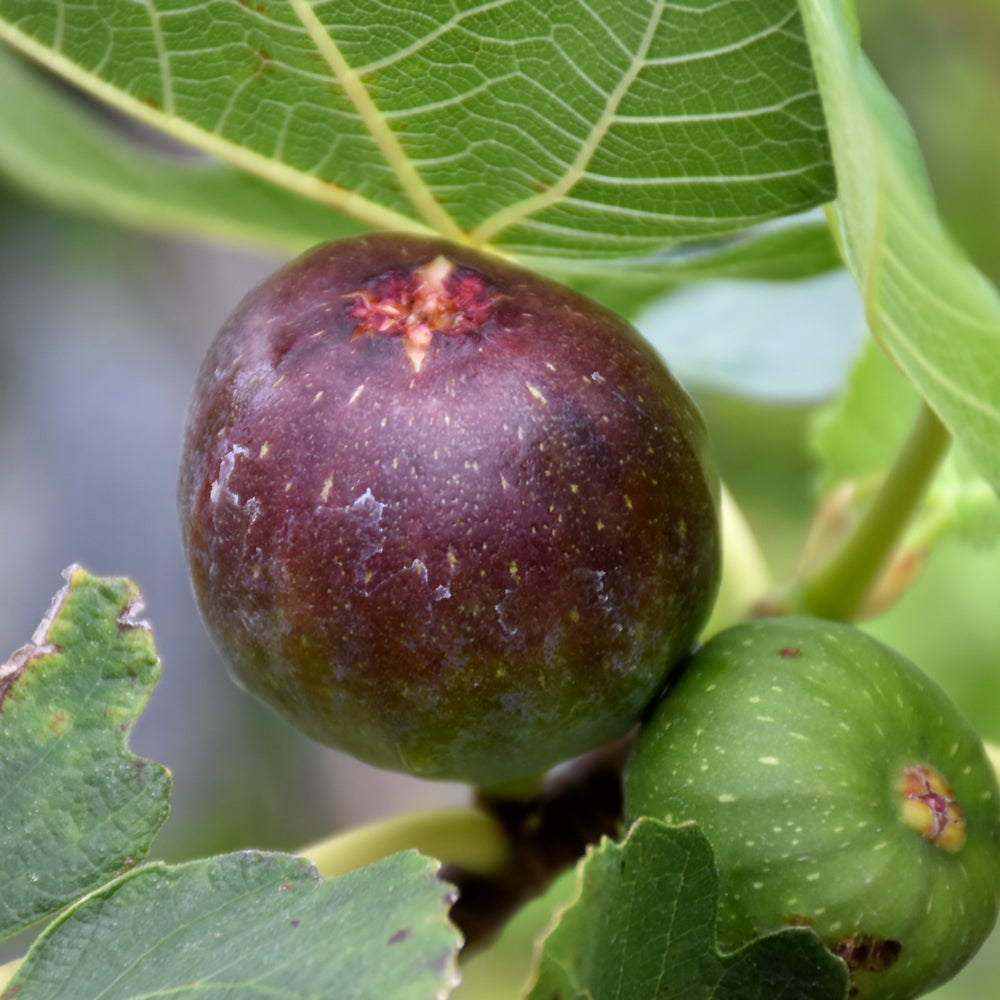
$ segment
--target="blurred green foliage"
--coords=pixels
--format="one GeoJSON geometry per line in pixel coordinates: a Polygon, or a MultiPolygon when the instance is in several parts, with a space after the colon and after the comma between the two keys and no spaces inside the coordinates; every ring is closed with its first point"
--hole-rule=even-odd
{"type": "Polygon", "coordinates": [[[997,224],[1000,169],[1000,4],[995,0],[882,0],[878,3],[858,3],[863,45],[892,91],[905,107],[925,157],[942,216],[978,266],[995,282],[1000,284],[1000,228],[997,224]]]}

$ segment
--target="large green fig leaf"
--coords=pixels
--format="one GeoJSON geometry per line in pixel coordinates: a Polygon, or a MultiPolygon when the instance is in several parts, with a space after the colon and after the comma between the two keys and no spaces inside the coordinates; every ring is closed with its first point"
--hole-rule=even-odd
{"type": "Polygon", "coordinates": [[[245,852],[173,866],[145,866],[89,896],[42,933],[3,995],[24,1000],[134,1000],[138,997],[186,996],[196,1000],[312,1000],[319,997],[430,1000],[446,995],[457,980],[456,957],[461,937],[445,916],[454,894],[436,876],[437,862],[408,851],[335,879],[321,879],[306,860],[285,855],[245,852]]]}
{"type": "Polygon", "coordinates": [[[799,12],[793,0],[729,0],[687,7],[654,0],[638,5],[602,0],[551,5],[525,0],[429,2],[418,5],[340,4],[293,0],[136,3],[132,0],[0,0],[0,37],[89,93],[192,146],[302,196],[334,207],[371,227],[425,231],[499,245],[506,253],[604,259],[656,250],[673,241],[733,231],[831,199],[833,179],[821,107],[799,12]]]}
{"type": "Polygon", "coordinates": [[[579,896],[570,902],[545,941],[529,1000],[592,998],[596,1000],[760,1000],[844,1000],[847,994],[847,969],[809,929],[796,928],[765,936],[730,954],[720,954],[714,932],[718,913],[718,878],[708,841],[695,826],[669,827],[655,819],[639,819],[622,845],[606,841],[589,853],[579,868],[579,896]]]}
{"type": "Polygon", "coordinates": [[[127,580],[94,578],[76,566],[67,571],[68,582],[30,642],[0,667],[0,872],[0,939],[53,912],[134,865],[143,857],[168,811],[169,778],[164,768],[133,755],[125,748],[126,737],[158,677],[159,666],[148,627],[137,617],[142,609],[137,588],[127,580]]]}
{"type": "Polygon", "coordinates": [[[846,261],[864,295],[869,327],[879,343],[919,390],[995,490],[1000,486],[1000,296],[944,231],[935,210],[915,140],[901,110],[859,50],[844,0],[799,0],[823,99],[837,174],[837,212],[846,261]]]}

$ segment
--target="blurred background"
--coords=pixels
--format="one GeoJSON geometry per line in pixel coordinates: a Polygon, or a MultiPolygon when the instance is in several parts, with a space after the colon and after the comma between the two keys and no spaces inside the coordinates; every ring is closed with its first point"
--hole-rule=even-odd
{"type": "MultiPolygon", "coordinates": [[[[76,561],[98,575],[128,575],[141,586],[163,666],[162,678],[133,734],[132,749],[166,764],[174,774],[173,813],[154,845],[154,856],[175,860],[248,846],[293,849],[343,826],[420,806],[465,802],[467,790],[379,772],[305,740],[230,683],[199,622],[183,567],[174,504],[177,464],[188,396],[208,341],[243,295],[283,261],[277,257],[130,232],[30,201],[0,180],[0,617],[0,660],[28,640],[61,583],[61,570],[76,561]]],[[[980,269],[1000,283],[1000,4],[995,0],[884,0],[861,6],[863,41],[878,70],[908,111],[927,161],[943,217],[980,269]]],[[[979,552],[949,541],[936,551],[915,589],[870,628],[935,675],[987,739],[1000,739],[1000,552],[979,552]]],[[[755,527],[780,579],[790,573],[815,499],[816,465],[809,446],[809,423],[821,399],[768,403],[728,395],[688,380],[706,416],[724,477],[755,527]]],[[[964,973],[934,997],[955,1000],[993,996],[1000,977],[1000,937],[964,973]]],[[[841,299],[843,327],[833,381],[841,377],[860,334],[857,304],[841,299]]],[[[787,318],[801,325],[806,347],[816,308],[806,297],[787,318]]]]}

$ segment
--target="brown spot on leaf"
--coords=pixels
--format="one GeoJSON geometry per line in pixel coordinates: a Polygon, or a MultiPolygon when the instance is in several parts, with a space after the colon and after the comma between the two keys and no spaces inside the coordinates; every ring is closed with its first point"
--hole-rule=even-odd
{"type": "Polygon", "coordinates": [[[141,596],[137,593],[128,599],[116,619],[118,630],[122,632],[127,632],[137,628],[149,630],[150,626],[147,622],[139,617],[145,609],[141,596]]]}
{"type": "Polygon", "coordinates": [[[253,51],[253,56],[254,64],[252,73],[255,79],[264,80],[273,73],[273,61],[270,52],[265,49],[261,48],[253,51]]]}
{"type": "Polygon", "coordinates": [[[799,648],[790,646],[791,647],[786,647],[780,650],[780,655],[784,658],[797,658],[802,655],[799,648]]]}
{"type": "Polygon", "coordinates": [[[296,919],[292,919],[290,922],[291,927],[296,928],[300,927],[300,920],[296,919]]]}
{"type": "Polygon", "coordinates": [[[413,935],[412,928],[404,927],[395,932],[387,941],[387,945],[391,946],[403,942],[413,935]]]}

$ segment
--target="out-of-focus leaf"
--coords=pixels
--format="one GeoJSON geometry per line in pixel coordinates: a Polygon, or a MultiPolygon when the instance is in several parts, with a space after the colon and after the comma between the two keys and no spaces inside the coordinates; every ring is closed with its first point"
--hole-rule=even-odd
{"type": "Polygon", "coordinates": [[[318,997],[429,1000],[446,995],[457,980],[456,959],[460,936],[446,918],[453,893],[436,877],[437,863],[410,851],[334,879],[321,879],[306,860],[284,855],[246,852],[169,867],[147,866],[92,894],[47,929],[34,945],[5,994],[23,1000],[130,1000],[140,997],[186,996],[196,1000],[314,1000],[318,997]]]}
{"type": "Polygon", "coordinates": [[[640,314],[635,323],[667,361],[672,370],[685,384],[780,403],[804,403],[828,398],[841,390],[852,362],[864,338],[864,315],[856,288],[847,272],[840,271],[796,282],[714,282],[684,288],[640,314]]]}
{"type": "Polygon", "coordinates": [[[541,950],[537,979],[528,1000],[590,1000],[710,1000],[843,1000],[847,995],[847,969],[809,929],[797,928],[762,937],[731,954],[719,954],[716,939],[718,879],[709,843],[695,826],[669,827],[657,820],[643,819],[633,826],[623,845],[605,841],[587,855],[579,869],[579,896],[566,907],[541,950]]]}
{"type": "Polygon", "coordinates": [[[247,242],[297,252],[319,242],[359,231],[358,225],[336,211],[276,187],[231,166],[214,160],[168,157],[146,148],[59,93],[51,82],[13,56],[6,48],[0,50],[0,173],[30,193],[66,207],[108,218],[117,222],[162,231],[247,242]]]}
{"type": "Polygon", "coordinates": [[[800,0],[827,117],[838,182],[837,210],[847,263],[864,295],[869,328],[966,451],[979,472],[997,489],[1000,484],[1000,297],[943,230],[935,210],[920,156],[904,115],[858,48],[842,0],[800,0]]]}
{"type": "Polygon", "coordinates": [[[97,579],[75,566],[67,571],[68,582],[31,640],[0,667],[0,937],[5,937],[49,914],[136,864],[144,855],[168,811],[169,778],[164,768],[129,753],[126,738],[158,678],[159,666],[148,627],[137,618],[142,608],[137,588],[125,579],[97,579]]]}
{"type": "MultiPolygon", "coordinates": [[[[843,481],[869,481],[873,486],[888,469],[902,445],[920,407],[920,394],[886,357],[877,344],[870,340],[858,359],[843,395],[816,416],[813,437],[815,448],[824,465],[819,487],[825,492],[843,481]]],[[[1000,538],[1000,499],[990,485],[978,474],[961,446],[954,447],[937,475],[925,505],[911,532],[911,544],[925,545],[951,530],[970,543],[985,546],[1000,538]]]]}
{"type": "Polygon", "coordinates": [[[834,183],[823,117],[800,14],[794,0],[726,0],[692,7],[655,0],[637,6],[612,0],[575,0],[555,6],[527,0],[400,5],[319,3],[297,0],[134,3],[127,0],[0,0],[0,37],[89,93],[193,146],[307,198],[333,206],[372,227],[426,231],[498,246],[509,254],[598,259],[655,251],[672,242],[738,231],[761,221],[802,211],[833,197],[834,183]]]}
{"type": "Polygon", "coordinates": [[[786,225],[768,225],[731,239],[689,246],[655,257],[636,260],[626,258],[602,262],[581,262],[574,270],[567,270],[544,259],[524,258],[522,263],[548,273],[603,303],[625,317],[634,318],[654,300],[661,298],[686,282],[720,280],[774,282],[789,282],[822,274],[841,267],[842,262],[827,223],[806,218],[786,225]]]}
{"type": "Polygon", "coordinates": [[[855,360],[844,393],[816,414],[813,437],[816,452],[824,462],[819,485],[823,493],[843,480],[861,480],[883,474],[893,460],[913,422],[920,406],[920,394],[893,365],[874,341],[868,341],[855,360]]]}

